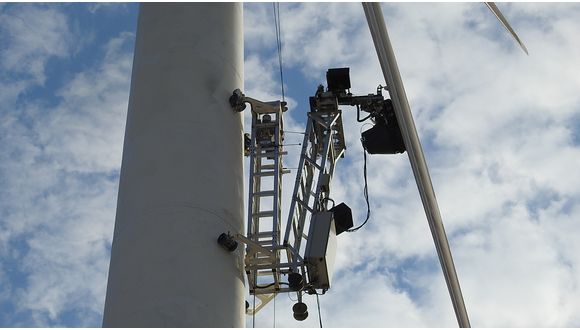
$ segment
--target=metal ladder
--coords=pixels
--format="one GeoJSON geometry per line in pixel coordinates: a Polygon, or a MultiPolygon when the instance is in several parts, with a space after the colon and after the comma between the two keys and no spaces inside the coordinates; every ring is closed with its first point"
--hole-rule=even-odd
{"type": "Polygon", "coordinates": [[[310,110],[308,118],[288,220],[286,224],[283,244],[281,244],[281,209],[282,175],[290,172],[283,169],[282,156],[288,154],[283,149],[283,112],[287,110],[283,101],[263,102],[247,97],[237,89],[229,100],[235,111],[243,111],[247,102],[252,108],[252,130],[246,146],[246,153],[250,158],[250,163],[247,236],[236,234],[235,239],[246,244],[245,266],[250,294],[261,300],[256,306],[247,308],[246,313],[251,315],[256,313],[275,297],[277,293],[303,290],[281,282],[281,275],[290,275],[297,272],[307,284],[305,263],[302,257],[306,244],[302,244],[308,232],[311,216],[317,212],[327,210],[328,199],[330,192],[330,184],[338,158],[343,157],[345,150],[344,136],[341,112],[338,108],[338,99],[330,92],[325,92],[321,85],[315,96],[310,99],[310,110]]]}
{"type": "Polygon", "coordinates": [[[250,293],[261,301],[258,305],[248,309],[247,314],[256,313],[280,291],[280,272],[276,265],[280,265],[281,233],[281,209],[282,175],[290,171],[283,169],[282,156],[288,153],[283,150],[283,112],[287,110],[284,103],[279,101],[271,102],[263,102],[245,97],[245,101],[252,105],[252,127],[249,148],[250,164],[247,236],[243,239],[246,244],[245,266],[250,293]]]}
{"type": "Polygon", "coordinates": [[[329,92],[324,92],[320,85],[315,97],[310,98],[311,110],[308,114],[308,120],[296,177],[284,238],[284,244],[291,271],[301,273],[306,281],[303,257],[306,244],[301,244],[308,239],[307,234],[310,226],[309,222],[313,214],[327,210],[330,192],[330,185],[337,160],[343,156],[346,148],[342,123],[342,113],[338,108],[337,98],[329,92]]]}

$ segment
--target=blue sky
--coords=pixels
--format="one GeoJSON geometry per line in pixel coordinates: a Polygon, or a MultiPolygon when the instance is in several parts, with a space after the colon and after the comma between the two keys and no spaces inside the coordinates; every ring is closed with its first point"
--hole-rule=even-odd
{"type": "MultiPolygon", "coordinates": [[[[580,239],[580,174],[579,121],[580,91],[580,4],[498,4],[531,53],[526,57],[482,3],[383,4],[385,18],[427,158],[472,324],[479,327],[544,326],[580,326],[580,239]]],[[[101,322],[114,221],[138,4],[0,4],[0,277],[0,327],[100,326],[101,322]]],[[[341,235],[333,289],[320,298],[324,325],[358,327],[455,326],[455,319],[406,155],[369,157],[369,189],[373,215],[367,227],[352,235],[341,235]]],[[[354,94],[366,94],[384,84],[360,3],[280,4],[287,97],[290,107],[286,120],[287,130],[302,131],[310,97],[330,67],[350,66],[354,94]]],[[[245,4],[245,94],[266,101],[280,98],[280,89],[272,4],[245,4]]],[[[333,185],[335,200],[345,200],[353,209],[356,223],[365,216],[362,194],[362,152],[354,110],[345,114],[347,157],[339,163],[333,185]]],[[[308,302],[312,316],[302,324],[293,320],[288,297],[280,294],[276,304],[276,326],[318,326],[314,300],[308,302]]],[[[256,326],[273,326],[273,305],[257,314],[256,326]]],[[[299,150],[289,148],[288,167],[297,162],[299,150]]],[[[284,186],[287,197],[292,187],[284,186]]]]}

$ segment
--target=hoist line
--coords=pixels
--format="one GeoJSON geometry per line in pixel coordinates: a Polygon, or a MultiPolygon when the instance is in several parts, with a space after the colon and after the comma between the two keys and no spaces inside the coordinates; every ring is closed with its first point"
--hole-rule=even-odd
{"type": "Polygon", "coordinates": [[[275,27],[276,35],[277,47],[279,67],[280,75],[281,87],[282,101],[285,102],[285,93],[284,84],[283,69],[282,52],[282,48],[281,25],[280,16],[279,3],[273,2],[273,7],[275,27]]]}
{"type": "Polygon", "coordinates": [[[320,308],[319,294],[317,292],[316,294],[317,304],[318,310],[319,322],[320,328],[323,328],[321,315],[320,308]]]}
{"type": "Polygon", "coordinates": [[[255,328],[255,316],[256,310],[255,312],[256,302],[256,297],[254,292],[253,299],[253,303],[252,320],[252,328],[255,328]]]}

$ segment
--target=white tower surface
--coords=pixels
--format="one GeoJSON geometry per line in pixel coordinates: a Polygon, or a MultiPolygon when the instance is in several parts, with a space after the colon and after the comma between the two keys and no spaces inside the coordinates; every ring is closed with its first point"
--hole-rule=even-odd
{"type": "Polygon", "coordinates": [[[241,114],[233,111],[227,100],[236,88],[243,89],[243,31],[241,3],[172,3],[164,4],[146,3],[141,5],[138,25],[113,243],[103,323],[104,327],[242,327],[244,323],[244,288],[242,248],[230,253],[221,248],[216,241],[221,232],[242,233],[244,220],[243,203],[243,130],[241,114]]]}

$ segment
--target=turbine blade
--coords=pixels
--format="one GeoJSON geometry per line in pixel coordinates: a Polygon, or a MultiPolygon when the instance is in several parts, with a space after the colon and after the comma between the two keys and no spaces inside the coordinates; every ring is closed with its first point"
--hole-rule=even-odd
{"type": "Polygon", "coordinates": [[[408,155],[425,211],[436,249],[458,322],[460,327],[470,327],[469,320],[445,231],[443,225],[435,194],[424,155],[414,122],[395,57],[387,32],[380,4],[375,2],[362,2],[363,7],[379,60],[387,85],[408,155]]]}
{"type": "Polygon", "coordinates": [[[499,9],[494,2],[484,2],[487,6],[492,12],[500,22],[503,26],[513,37],[518,43],[522,49],[526,54],[527,55],[529,55],[527,49],[516,33],[512,28],[507,20],[503,15],[499,9]]]}

